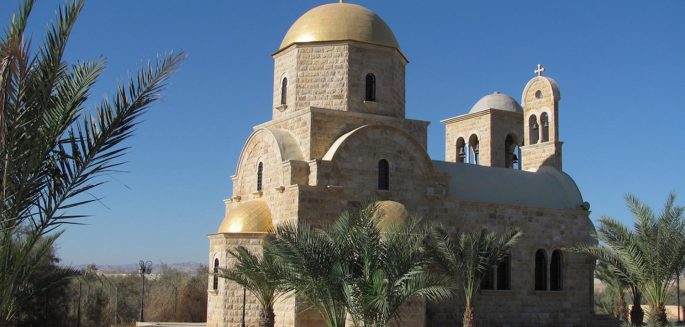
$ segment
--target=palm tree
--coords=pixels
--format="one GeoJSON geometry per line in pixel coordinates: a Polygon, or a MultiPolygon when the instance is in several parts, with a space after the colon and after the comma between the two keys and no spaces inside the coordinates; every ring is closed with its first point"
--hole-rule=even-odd
{"type": "Polygon", "coordinates": [[[57,20],[49,30],[44,44],[38,46],[37,54],[32,54],[29,40],[23,35],[34,1],[27,0],[13,17],[0,44],[0,195],[2,199],[0,203],[0,326],[7,325],[15,318],[17,311],[32,295],[20,291],[41,259],[48,253],[60,233],[54,231],[84,216],[74,212],[75,208],[97,200],[88,195],[103,182],[97,178],[119,166],[127,148],[120,143],[130,137],[142,114],[159,98],[166,81],[182,60],[183,55],[169,55],[141,70],[135,79],[120,87],[112,99],[103,101],[95,107],[95,114],[84,113],[84,108],[94,84],[104,69],[104,60],[87,61],[70,64],[62,60],[70,33],[83,6],[83,1],[71,1],[59,10],[57,20]]]}
{"type": "Polygon", "coordinates": [[[445,230],[435,229],[430,243],[436,260],[445,273],[460,281],[464,289],[465,309],[463,319],[463,327],[474,327],[475,315],[473,301],[480,287],[481,281],[485,273],[492,267],[506,258],[512,247],[523,234],[515,229],[499,234],[495,232],[489,232],[485,227],[478,231],[474,231],[460,234],[453,240],[445,230]]]}
{"type": "Polygon", "coordinates": [[[307,225],[286,224],[276,227],[276,239],[264,250],[273,252],[284,269],[284,283],[319,312],[329,327],[344,326],[348,311],[355,325],[368,327],[385,326],[392,320],[401,321],[401,307],[410,299],[439,300],[448,298],[451,294],[450,282],[446,277],[430,269],[432,262],[426,246],[427,230],[417,219],[402,225],[391,225],[382,231],[378,224],[382,218],[377,212],[377,205],[373,203],[343,213],[334,224],[325,228],[312,228],[307,225]]]}
{"type": "Polygon", "coordinates": [[[347,306],[355,325],[369,327],[386,327],[391,321],[402,322],[401,307],[411,299],[420,299],[430,301],[444,300],[452,295],[449,278],[431,269],[432,261],[426,242],[429,235],[429,229],[418,219],[411,219],[405,223],[387,224],[382,228],[378,225],[384,217],[373,202],[365,207],[343,213],[332,227],[331,233],[348,255],[342,258],[345,271],[344,287],[347,306]]]}
{"type": "Polygon", "coordinates": [[[607,308],[607,311],[615,317],[623,321],[627,321],[627,313],[625,299],[625,295],[626,283],[613,274],[607,264],[600,261],[595,270],[595,277],[603,283],[606,288],[605,291],[610,297],[612,301],[612,308],[607,308]]]}
{"type": "Polygon", "coordinates": [[[283,269],[282,276],[282,286],[287,290],[292,290],[322,316],[328,327],[345,327],[346,309],[343,282],[345,272],[341,264],[341,258],[345,255],[332,237],[323,230],[315,229],[305,224],[298,225],[289,221],[276,227],[275,237],[264,250],[265,255],[269,255],[276,259],[277,264],[283,269]]]}
{"type": "Polygon", "coordinates": [[[657,214],[647,205],[633,195],[626,195],[626,204],[635,218],[633,231],[617,220],[605,216],[600,218],[596,237],[599,244],[587,244],[576,246],[573,250],[591,255],[607,265],[612,273],[629,285],[633,286],[634,308],[639,306],[639,296],[644,295],[652,312],[650,316],[654,324],[661,326],[668,324],[665,308],[667,293],[677,269],[682,266],[685,253],[685,220],[683,220],[683,207],[675,206],[675,194],[670,194],[661,212],[657,214]]]}
{"type": "Polygon", "coordinates": [[[274,303],[285,294],[285,288],[282,286],[280,268],[276,265],[274,256],[269,252],[264,252],[261,257],[252,253],[243,246],[240,246],[233,250],[228,251],[238,261],[233,267],[221,270],[220,276],[233,281],[244,287],[248,290],[255,296],[262,306],[259,325],[261,327],[273,327],[275,323],[274,303]]]}

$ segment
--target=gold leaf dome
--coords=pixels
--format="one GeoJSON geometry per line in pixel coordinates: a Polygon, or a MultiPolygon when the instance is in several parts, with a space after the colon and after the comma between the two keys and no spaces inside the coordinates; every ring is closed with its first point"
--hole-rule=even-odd
{"type": "Polygon", "coordinates": [[[333,3],[319,6],[310,10],[299,18],[291,27],[282,41],[279,51],[295,43],[303,43],[333,41],[345,41],[349,40],[396,48],[399,49],[399,45],[391,29],[378,15],[366,8],[355,4],[341,3],[333,3]]]}
{"type": "Polygon", "coordinates": [[[395,201],[385,200],[387,201],[380,201],[376,203],[376,214],[380,221],[378,225],[381,231],[387,231],[394,228],[404,225],[407,221],[409,217],[409,213],[403,204],[395,201]]]}
{"type": "Polygon", "coordinates": [[[270,210],[266,202],[262,200],[251,200],[239,203],[236,207],[229,209],[217,232],[220,233],[267,233],[273,229],[272,219],[270,210]]]}

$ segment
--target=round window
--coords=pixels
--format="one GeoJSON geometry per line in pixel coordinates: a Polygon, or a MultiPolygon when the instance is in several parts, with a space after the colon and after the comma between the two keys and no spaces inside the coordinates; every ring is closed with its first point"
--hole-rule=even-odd
{"type": "Polygon", "coordinates": [[[535,97],[538,99],[541,99],[542,97],[542,92],[541,90],[537,90],[535,93],[535,97]]]}

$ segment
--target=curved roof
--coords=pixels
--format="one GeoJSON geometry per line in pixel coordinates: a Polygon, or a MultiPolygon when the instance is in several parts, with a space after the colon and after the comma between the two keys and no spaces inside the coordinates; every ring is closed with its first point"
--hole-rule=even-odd
{"type": "Polygon", "coordinates": [[[283,40],[279,49],[279,51],[295,43],[302,43],[350,40],[391,47],[399,49],[399,45],[391,29],[378,15],[366,8],[355,4],[343,3],[330,3],[313,8],[299,18],[290,28],[283,40]]]}
{"type": "Polygon", "coordinates": [[[294,136],[288,130],[269,128],[259,128],[250,135],[244,145],[240,155],[237,167],[236,176],[240,173],[241,164],[246,154],[246,151],[255,138],[256,138],[262,133],[267,133],[276,144],[279,150],[276,154],[277,160],[282,161],[296,160],[301,161],[305,159],[298,143],[294,136]]]}
{"type": "Polygon", "coordinates": [[[409,217],[409,213],[408,212],[403,204],[395,201],[385,200],[387,201],[378,201],[376,204],[376,214],[380,219],[378,226],[381,231],[384,231],[391,227],[400,225],[404,224],[409,217]]]}
{"type": "Polygon", "coordinates": [[[391,131],[396,133],[405,138],[409,143],[414,145],[416,149],[420,149],[419,153],[430,167],[430,158],[421,144],[410,134],[405,131],[398,128],[385,125],[364,125],[344,134],[337,139],[326,152],[322,160],[330,161],[334,160],[339,151],[345,144],[347,140],[373,130],[378,130],[378,129],[391,131]]]}
{"type": "Polygon", "coordinates": [[[219,228],[217,233],[267,233],[273,229],[272,219],[270,210],[267,204],[264,200],[252,200],[241,202],[235,207],[229,209],[219,228]]]}
{"type": "Polygon", "coordinates": [[[568,209],[580,209],[583,202],[582,196],[576,184],[570,176],[553,168],[543,167],[536,172],[530,172],[507,168],[488,167],[468,164],[439,161],[433,161],[435,170],[449,175],[449,196],[453,196],[467,201],[508,204],[539,208],[568,209]]]}
{"type": "Polygon", "coordinates": [[[537,76],[529,80],[529,81],[524,88],[522,93],[521,102],[525,101],[525,97],[530,86],[536,81],[540,79],[541,79],[547,83],[551,90],[555,99],[560,100],[561,98],[560,94],[560,90],[557,82],[553,79],[549,77],[545,76],[537,76]]]}
{"type": "Polygon", "coordinates": [[[472,113],[483,111],[490,109],[494,109],[513,112],[523,112],[523,109],[519,103],[512,97],[508,95],[498,92],[493,93],[483,97],[473,106],[469,112],[472,113]]]}

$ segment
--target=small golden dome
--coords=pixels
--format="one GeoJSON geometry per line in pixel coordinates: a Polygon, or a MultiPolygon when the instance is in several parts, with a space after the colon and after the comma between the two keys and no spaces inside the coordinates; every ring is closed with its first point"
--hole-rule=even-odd
{"type": "Polygon", "coordinates": [[[381,231],[386,231],[390,228],[404,225],[409,218],[409,214],[405,207],[402,203],[386,200],[388,201],[381,201],[377,202],[376,215],[380,215],[380,221],[378,226],[381,231]]]}
{"type": "Polygon", "coordinates": [[[218,230],[218,233],[265,233],[271,231],[273,227],[270,209],[264,200],[251,200],[249,201],[241,202],[235,207],[230,209],[221,224],[218,230]]]}
{"type": "Polygon", "coordinates": [[[313,8],[299,18],[290,28],[282,42],[279,51],[295,43],[302,43],[332,41],[343,41],[347,40],[358,41],[378,45],[392,47],[399,49],[399,45],[391,29],[378,15],[366,8],[358,5],[345,3],[332,3],[313,8]]]}

